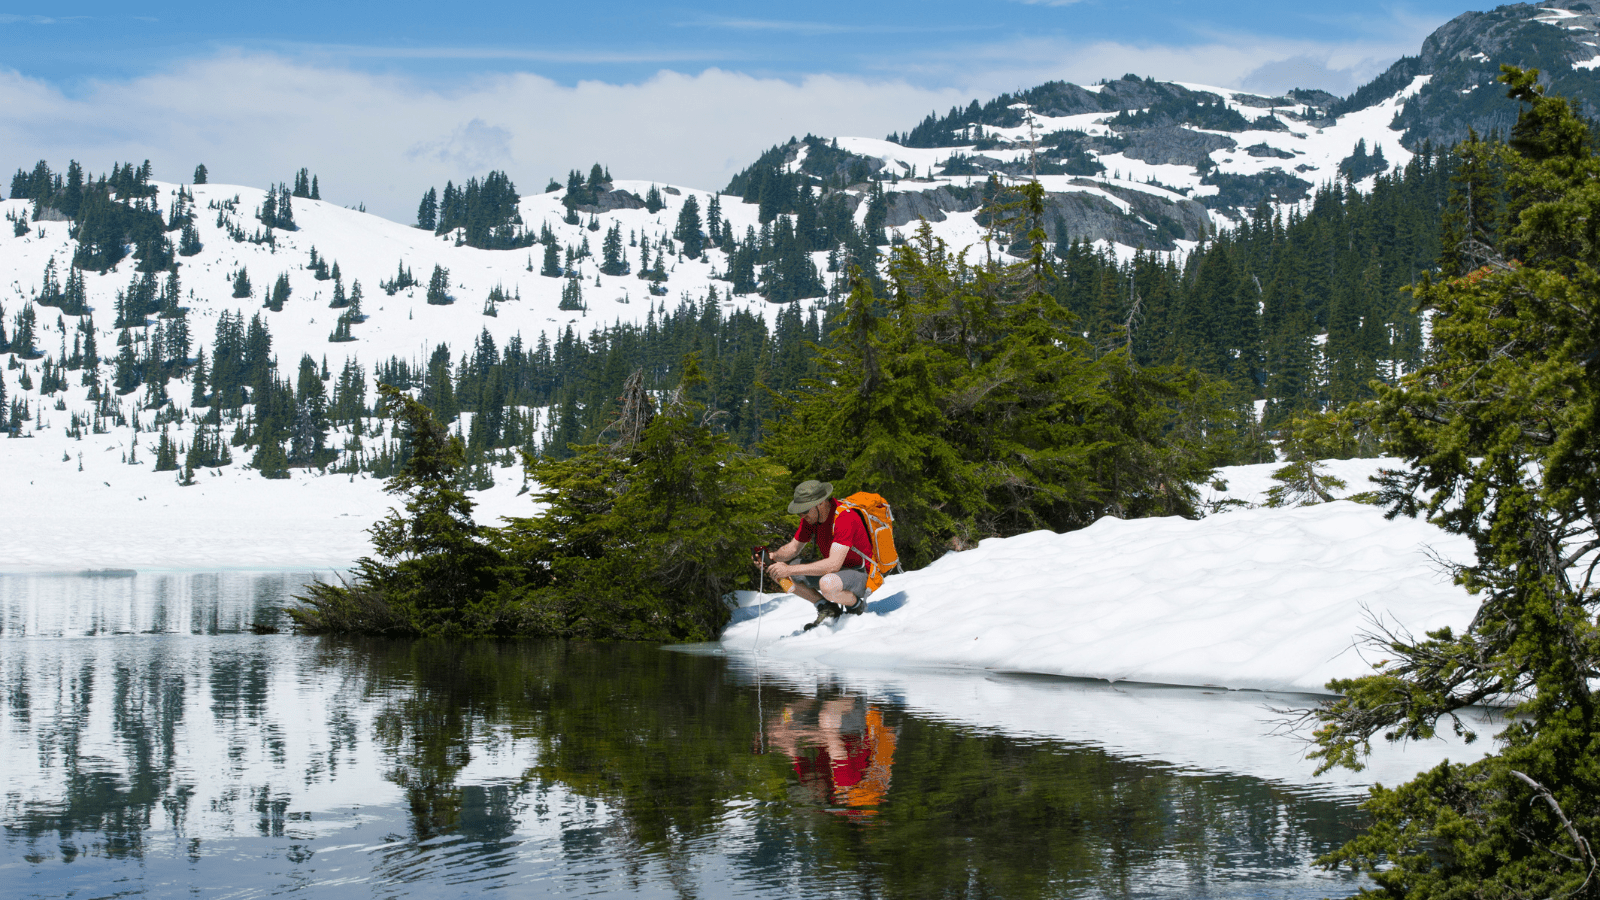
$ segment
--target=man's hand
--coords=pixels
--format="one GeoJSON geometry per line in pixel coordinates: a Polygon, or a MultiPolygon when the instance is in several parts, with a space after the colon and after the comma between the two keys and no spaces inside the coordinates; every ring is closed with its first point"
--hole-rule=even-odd
{"type": "Polygon", "coordinates": [[[770,565],[767,570],[768,574],[775,579],[782,579],[789,576],[789,572],[792,566],[788,564],[779,562],[775,562],[770,565]]]}

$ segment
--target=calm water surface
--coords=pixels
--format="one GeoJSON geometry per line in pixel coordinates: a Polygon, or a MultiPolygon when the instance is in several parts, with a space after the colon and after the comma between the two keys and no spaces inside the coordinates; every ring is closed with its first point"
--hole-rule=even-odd
{"type": "Polygon", "coordinates": [[[1012,723],[1080,716],[1089,735],[1159,709],[1177,745],[1215,720],[1201,692],[1167,692],[1157,701],[1079,682],[901,671],[883,679],[777,668],[762,660],[632,645],[343,641],[248,633],[250,623],[281,623],[280,608],[309,575],[0,576],[0,894],[9,897],[257,897],[299,892],[318,897],[458,897],[506,887],[521,895],[688,897],[1316,897],[1354,894],[1358,882],[1311,869],[1308,861],[1350,837],[1359,818],[1350,797],[1113,749],[1127,741],[1058,739],[1012,723]],[[965,699],[982,710],[945,715],[965,699]]]}

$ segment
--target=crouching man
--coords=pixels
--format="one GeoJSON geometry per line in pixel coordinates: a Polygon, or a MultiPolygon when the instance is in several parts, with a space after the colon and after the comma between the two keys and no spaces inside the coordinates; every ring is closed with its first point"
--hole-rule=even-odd
{"type": "Polygon", "coordinates": [[[819,614],[806,631],[843,613],[860,614],[865,611],[869,565],[872,545],[861,514],[841,506],[832,496],[832,484],[809,479],[797,487],[787,511],[802,517],[792,540],[771,553],[767,572],[775,579],[789,578],[793,581],[792,593],[814,603],[819,614]],[[820,557],[817,561],[795,565],[788,562],[796,557],[807,543],[815,542],[820,557]]]}

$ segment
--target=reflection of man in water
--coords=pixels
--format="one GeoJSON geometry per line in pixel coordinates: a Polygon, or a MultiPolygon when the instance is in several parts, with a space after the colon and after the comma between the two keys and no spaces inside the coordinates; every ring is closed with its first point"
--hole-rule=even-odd
{"type": "Polygon", "coordinates": [[[872,815],[888,790],[896,735],[884,725],[881,711],[868,707],[862,698],[842,697],[826,701],[818,708],[814,700],[798,701],[787,706],[779,718],[768,727],[771,746],[791,756],[801,785],[811,793],[815,801],[849,814],[872,815]],[[815,710],[815,726],[804,722],[815,710]]]}

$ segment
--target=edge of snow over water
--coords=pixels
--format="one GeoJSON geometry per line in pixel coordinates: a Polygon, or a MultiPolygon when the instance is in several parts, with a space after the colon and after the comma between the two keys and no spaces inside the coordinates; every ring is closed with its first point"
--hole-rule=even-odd
{"type": "Polygon", "coordinates": [[[922,570],[893,576],[873,595],[867,613],[806,633],[799,629],[815,616],[810,604],[791,595],[745,593],[721,641],[726,648],[837,666],[945,666],[1162,684],[1321,692],[1330,679],[1370,674],[1371,667],[1354,643],[1378,622],[1412,632],[1467,625],[1478,603],[1445,572],[1440,561],[1469,562],[1471,543],[1422,521],[1384,518],[1381,508],[1341,501],[1304,508],[1239,510],[1194,521],[1174,517],[1127,521],[1107,518],[1079,531],[1059,535],[1044,531],[982,542],[976,549],[947,555],[922,570]]]}

